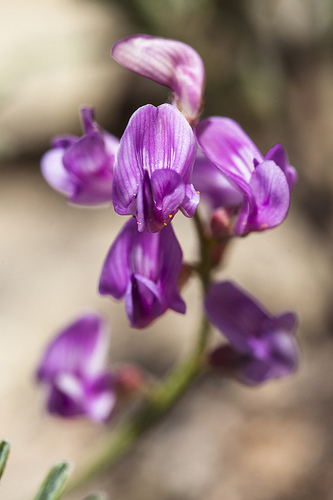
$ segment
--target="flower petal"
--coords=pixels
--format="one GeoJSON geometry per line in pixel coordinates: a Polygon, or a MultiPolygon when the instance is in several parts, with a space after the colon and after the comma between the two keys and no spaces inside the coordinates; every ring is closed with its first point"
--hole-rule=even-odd
{"type": "Polygon", "coordinates": [[[91,419],[97,422],[104,422],[110,417],[111,413],[115,406],[116,400],[116,396],[114,388],[114,376],[109,372],[105,371],[98,375],[94,380],[90,381],[88,385],[86,383],[86,393],[83,406],[84,408],[84,413],[91,419]]]}
{"type": "Polygon", "coordinates": [[[81,179],[101,171],[106,168],[106,156],[103,138],[99,133],[91,133],[83,137],[67,149],[62,160],[67,171],[81,179]]]}
{"type": "Polygon", "coordinates": [[[238,288],[231,282],[213,283],[209,288],[205,303],[206,312],[210,320],[226,337],[231,343],[236,350],[243,354],[252,354],[253,348],[251,344],[252,339],[258,337],[261,331],[261,322],[271,316],[261,308],[257,302],[238,288]]]}
{"type": "Polygon", "coordinates": [[[40,381],[52,381],[59,374],[65,373],[76,375],[90,375],[98,372],[104,364],[106,354],[107,340],[107,327],[104,321],[99,315],[92,313],[88,313],[80,317],[65,328],[51,343],[48,347],[44,355],[37,372],[37,376],[40,381]]]}
{"type": "Polygon", "coordinates": [[[180,175],[175,171],[168,169],[155,170],[151,177],[151,185],[153,194],[155,219],[161,222],[159,229],[170,222],[178,210],[178,208],[183,202],[185,195],[185,185],[180,175]]]}
{"type": "Polygon", "coordinates": [[[113,188],[113,199],[115,211],[121,215],[136,215],[136,200],[146,170],[151,178],[153,173],[161,169],[170,169],[179,174],[185,184],[190,183],[195,156],[195,139],[191,128],[181,113],[170,105],[164,104],[156,108],[151,105],[147,105],[137,110],[132,116],[120,142],[114,171],[113,188]]]}
{"type": "Polygon", "coordinates": [[[118,62],[127,68],[141,75],[151,79],[171,89],[176,95],[176,100],[182,113],[190,120],[195,121],[200,110],[205,76],[203,63],[197,52],[189,46],[179,41],[144,35],[133,35],[121,40],[114,45],[111,52],[112,57],[118,62]]]}
{"type": "Polygon", "coordinates": [[[249,190],[248,186],[254,167],[254,161],[261,163],[264,159],[260,152],[252,141],[238,124],[232,119],[221,117],[212,117],[203,120],[196,126],[195,131],[198,143],[203,152],[211,162],[215,165],[237,185],[241,189],[248,195],[249,190]]]}
{"type": "Polygon", "coordinates": [[[167,307],[185,315],[186,310],[186,305],[179,293],[178,281],[179,275],[182,265],[182,251],[171,225],[170,223],[169,225],[160,231],[160,252],[162,255],[161,260],[163,263],[160,276],[160,285],[167,307]]]}
{"type": "Polygon", "coordinates": [[[244,197],[243,193],[240,190],[232,181],[221,172],[221,170],[212,163],[199,151],[197,154],[196,160],[194,166],[192,180],[195,187],[208,202],[213,210],[219,208],[233,208],[241,205],[244,197]]]}
{"type": "Polygon", "coordinates": [[[144,276],[133,274],[126,293],[125,301],[126,311],[132,327],[139,328],[147,327],[152,321],[165,312],[166,308],[161,294],[156,284],[144,276]]]}
{"type": "Polygon", "coordinates": [[[135,219],[131,218],[124,226],[117,236],[108,253],[103,265],[99,283],[99,293],[102,295],[110,295],[117,299],[121,298],[125,295],[129,279],[132,272],[130,266],[130,252],[132,247],[133,247],[135,235],[137,232],[137,225],[135,219]]]}
{"type": "Polygon", "coordinates": [[[290,202],[290,192],[286,177],[280,168],[272,161],[265,161],[257,166],[251,178],[250,185],[253,195],[253,205],[255,206],[250,207],[250,212],[246,227],[246,231],[260,231],[277,226],[282,222],[288,213],[290,202]]]}
{"type": "Polygon", "coordinates": [[[51,414],[67,418],[75,417],[82,414],[82,410],[81,401],[77,401],[54,385],[51,385],[50,391],[48,396],[47,405],[48,410],[51,414]]]}
{"type": "Polygon", "coordinates": [[[65,148],[57,147],[50,150],[44,154],[41,160],[41,168],[42,174],[45,179],[51,187],[65,195],[71,196],[74,194],[76,187],[75,183],[69,172],[65,168],[63,164],[63,157],[65,152],[65,148]]]}
{"type": "Polygon", "coordinates": [[[290,190],[292,190],[297,180],[297,173],[294,167],[289,164],[287,155],[284,149],[281,144],[277,144],[272,148],[271,148],[265,156],[265,161],[273,161],[279,166],[286,176],[287,180],[290,190]]]}

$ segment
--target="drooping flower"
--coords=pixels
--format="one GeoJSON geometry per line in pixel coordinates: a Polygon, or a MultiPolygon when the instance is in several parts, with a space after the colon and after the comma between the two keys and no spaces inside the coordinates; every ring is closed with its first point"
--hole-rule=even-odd
{"type": "Polygon", "coordinates": [[[227,373],[232,374],[242,382],[251,385],[255,385],[270,379],[282,377],[291,374],[297,369],[299,356],[297,344],[294,334],[297,324],[297,318],[294,313],[288,312],[278,316],[274,316],[269,313],[253,298],[231,282],[212,283],[205,301],[206,313],[211,322],[224,334],[230,344],[219,347],[210,355],[210,362],[212,366],[227,373]]]}
{"type": "Polygon", "coordinates": [[[115,392],[115,379],[111,372],[105,369],[105,365],[108,342],[108,329],[104,320],[98,315],[94,313],[85,313],[63,329],[47,347],[37,371],[37,379],[47,387],[48,391],[47,407],[50,413],[66,418],[83,415],[99,423],[108,419],[114,407],[116,399],[115,392]]]}
{"type": "Polygon", "coordinates": [[[127,37],[117,42],[112,48],[111,55],[116,61],[125,67],[139,74],[155,81],[169,88],[173,93],[173,104],[178,107],[192,125],[196,122],[202,106],[202,96],[205,78],[204,65],[198,53],[191,47],[184,43],[174,40],[139,34],[127,37]]]}
{"type": "Polygon", "coordinates": [[[169,309],[185,314],[186,306],[179,294],[178,285],[178,278],[182,263],[182,251],[170,224],[157,233],[139,232],[134,218],[131,218],[125,225],[115,240],[109,251],[103,266],[99,286],[99,290],[102,295],[110,295],[117,299],[125,298],[125,307],[131,326],[138,328],[146,327],[155,319],[169,309]]]}
{"type": "MultiPolygon", "coordinates": [[[[280,144],[275,145],[264,157],[240,126],[233,119],[221,117],[211,117],[197,124],[195,131],[198,143],[205,156],[217,167],[222,174],[228,177],[243,193],[243,200],[239,206],[238,216],[233,227],[234,235],[244,235],[252,231],[260,231],[277,226],[283,221],[287,214],[290,202],[290,191],[296,182],[297,176],[295,169],[289,165],[285,151],[280,144]]],[[[221,193],[221,207],[224,202],[222,191],[221,193]]],[[[214,194],[214,204],[216,205],[216,194],[214,194]]],[[[200,189],[200,185],[197,184],[196,188],[200,189]]]]}
{"type": "Polygon", "coordinates": [[[84,134],[81,138],[71,135],[57,136],[52,142],[52,149],[42,156],[41,165],[42,173],[47,182],[56,190],[67,196],[70,202],[80,205],[95,205],[104,204],[112,200],[112,182],[115,157],[119,144],[119,140],[99,127],[94,119],[94,113],[92,108],[84,107],[81,112],[84,134]]]}
{"type": "Polygon", "coordinates": [[[157,232],[170,222],[179,208],[188,218],[193,216],[199,202],[199,195],[191,183],[192,172],[196,151],[195,140],[193,132],[187,121],[177,109],[168,104],[157,107],[148,104],[138,109],[132,116],[121,139],[114,168],[113,187],[113,200],[115,211],[121,215],[136,215],[139,231],[157,232]]]}

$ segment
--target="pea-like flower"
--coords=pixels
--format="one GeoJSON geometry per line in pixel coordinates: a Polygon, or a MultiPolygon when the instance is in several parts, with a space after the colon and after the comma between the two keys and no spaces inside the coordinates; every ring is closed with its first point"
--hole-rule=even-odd
{"type": "Polygon", "coordinates": [[[120,143],[118,139],[100,128],[94,120],[94,113],[92,108],[84,107],[81,112],[84,134],[81,138],[71,135],[56,136],[52,142],[52,148],[42,157],[41,164],[42,173],[47,182],[56,190],[67,196],[71,203],[88,206],[104,204],[112,200],[112,189],[113,169],[116,152],[120,143]]]}
{"type": "MultiPolygon", "coordinates": [[[[195,131],[197,140],[201,149],[210,162],[217,167],[221,175],[225,176],[243,193],[243,197],[238,206],[238,213],[232,232],[237,235],[244,235],[252,231],[262,231],[279,225],[284,219],[288,213],[290,201],[290,191],[296,182],[297,176],[295,169],[289,165],[285,151],[280,144],[275,145],[264,157],[240,126],[233,119],[221,117],[211,117],[197,124],[195,131]]],[[[221,207],[225,202],[222,191],[221,193],[221,207]]],[[[200,184],[196,184],[196,188],[200,189],[200,184]]],[[[216,207],[216,193],[214,202],[216,207]]]]}
{"type": "Polygon", "coordinates": [[[234,376],[244,383],[250,385],[255,385],[271,379],[286,376],[292,373],[297,369],[299,356],[298,349],[294,333],[297,326],[297,318],[294,313],[288,312],[278,316],[274,316],[269,313],[253,298],[231,282],[212,283],[205,301],[206,313],[211,322],[223,333],[230,343],[217,348],[210,356],[210,364],[221,371],[234,376]]]}
{"type": "Polygon", "coordinates": [[[157,232],[169,223],[179,209],[188,217],[193,217],[199,201],[199,195],[191,183],[193,165],[195,160],[196,151],[195,138],[192,130],[185,118],[176,108],[167,103],[156,108],[152,105],[147,105],[140,108],[133,114],[127,126],[121,139],[114,168],[113,187],[113,200],[115,211],[121,215],[136,215],[139,231],[157,232]]]}
{"type": "Polygon", "coordinates": [[[95,421],[100,422],[107,420],[110,416],[116,402],[115,387],[115,379],[112,373],[105,369],[108,341],[108,329],[104,320],[98,315],[94,313],[86,313],[78,318],[63,329],[47,347],[37,371],[37,379],[47,387],[48,393],[47,406],[50,413],[66,418],[75,417],[83,415],[95,421]]]}
{"type": "Polygon", "coordinates": [[[173,93],[172,103],[181,111],[192,125],[196,122],[202,106],[202,96],[205,78],[204,65],[198,53],[191,47],[179,41],[146,35],[137,34],[125,38],[117,42],[112,48],[111,55],[116,61],[125,67],[139,74],[155,81],[169,88],[173,93]]]}
{"type": "Polygon", "coordinates": [[[104,263],[100,279],[99,290],[102,295],[110,295],[117,299],[125,298],[125,307],[132,327],[142,328],[147,326],[168,309],[185,314],[186,305],[180,296],[178,288],[178,278],[182,264],[182,251],[170,224],[157,233],[139,232],[134,217],[125,224],[110,249],[104,263]]]}

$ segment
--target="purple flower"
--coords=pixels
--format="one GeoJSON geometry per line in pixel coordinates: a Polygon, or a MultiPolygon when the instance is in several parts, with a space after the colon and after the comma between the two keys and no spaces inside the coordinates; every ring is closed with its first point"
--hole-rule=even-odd
{"type": "Polygon", "coordinates": [[[105,360],[107,352],[108,336],[108,329],[103,319],[97,314],[89,313],[81,316],[62,330],[48,346],[37,371],[37,379],[48,387],[48,397],[47,406],[50,413],[66,418],[84,415],[95,421],[104,421],[108,419],[115,405],[114,376],[105,369],[105,360]]]}
{"type": "Polygon", "coordinates": [[[169,104],[165,104],[158,107],[147,105],[138,109],[132,116],[121,139],[114,170],[113,187],[113,200],[115,211],[121,215],[136,215],[139,231],[157,232],[169,223],[180,208],[187,217],[193,216],[199,202],[199,195],[191,183],[192,172],[196,151],[195,140],[193,132],[187,121],[180,112],[169,104]]]}
{"type": "Polygon", "coordinates": [[[94,119],[94,113],[92,108],[82,108],[81,112],[84,134],[81,138],[69,135],[59,136],[52,141],[52,148],[42,157],[41,164],[42,173],[47,182],[56,190],[66,195],[70,202],[80,205],[94,205],[103,204],[112,200],[112,182],[115,157],[120,141],[115,137],[100,129],[94,119]]]}
{"type": "MultiPolygon", "coordinates": [[[[295,169],[289,165],[285,151],[279,143],[273,147],[264,157],[240,126],[234,121],[228,118],[218,117],[211,117],[200,122],[196,127],[196,135],[198,143],[204,154],[219,170],[222,174],[228,177],[243,193],[243,200],[240,205],[238,215],[232,231],[237,235],[244,235],[252,231],[260,231],[277,226],[283,221],[287,214],[290,202],[290,191],[296,182],[297,176],[295,169]]],[[[221,206],[224,206],[224,194],[221,190],[221,206]]],[[[216,207],[216,193],[213,202],[216,207]]],[[[196,186],[200,191],[200,186],[197,182],[196,186]]]]}
{"type": "Polygon", "coordinates": [[[144,35],[133,35],[118,41],[112,48],[111,55],[118,63],[139,74],[155,81],[167,87],[173,91],[173,104],[177,106],[191,124],[196,123],[202,104],[202,97],[205,75],[203,63],[197,52],[189,46],[179,41],[144,35]]]}
{"type": "Polygon", "coordinates": [[[117,299],[125,298],[125,305],[131,326],[138,328],[146,327],[156,318],[162,314],[169,308],[184,314],[186,307],[178,292],[178,278],[182,263],[182,251],[170,224],[157,233],[139,232],[135,221],[132,217],[124,226],[111,247],[104,263],[100,279],[99,290],[102,295],[110,295],[117,299]]]}
{"type": "Polygon", "coordinates": [[[220,170],[212,163],[208,159],[199,149],[198,151],[194,166],[192,179],[194,186],[200,193],[201,197],[207,201],[211,210],[215,210],[219,208],[233,209],[240,206],[244,200],[244,196],[242,192],[229,178],[222,174],[220,170]]]}
{"type": "Polygon", "coordinates": [[[294,334],[297,324],[297,316],[290,312],[277,316],[273,316],[269,313],[250,296],[230,282],[211,284],[205,303],[206,312],[209,319],[214,325],[220,329],[229,341],[231,345],[223,345],[213,352],[210,357],[210,362],[214,367],[226,372],[233,373],[241,382],[251,385],[255,385],[270,379],[282,377],[291,374],[297,369],[299,354],[294,334]]]}

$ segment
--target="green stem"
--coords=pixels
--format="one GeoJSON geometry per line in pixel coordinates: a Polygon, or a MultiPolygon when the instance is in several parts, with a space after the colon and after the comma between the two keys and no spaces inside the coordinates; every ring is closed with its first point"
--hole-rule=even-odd
{"type": "MultiPolygon", "coordinates": [[[[91,464],[76,477],[72,480],[67,491],[72,491],[99,472],[111,466],[130,449],[137,439],[161,417],[170,410],[201,371],[203,359],[203,353],[207,343],[210,325],[205,315],[203,314],[196,344],[192,352],[186,360],[175,368],[170,375],[165,378],[134,415],[131,419],[123,424],[118,425],[106,443],[103,449],[91,464]]],[[[205,237],[203,224],[197,212],[193,218],[197,229],[200,245],[201,262],[198,270],[202,285],[204,296],[210,281],[211,266],[210,251],[210,241],[205,237]]]]}
{"type": "Polygon", "coordinates": [[[68,492],[72,491],[99,472],[113,465],[120,457],[124,455],[144,432],[149,428],[163,415],[171,409],[190,384],[201,371],[202,359],[202,351],[206,341],[209,329],[209,323],[205,317],[203,317],[198,341],[191,355],[168,376],[151,395],[149,399],[128,422],[118,426],[112,434],[97,458],[86,469],[82,471],[78,477],[74,477],[73,481],[69,485],[68,492]]]}

